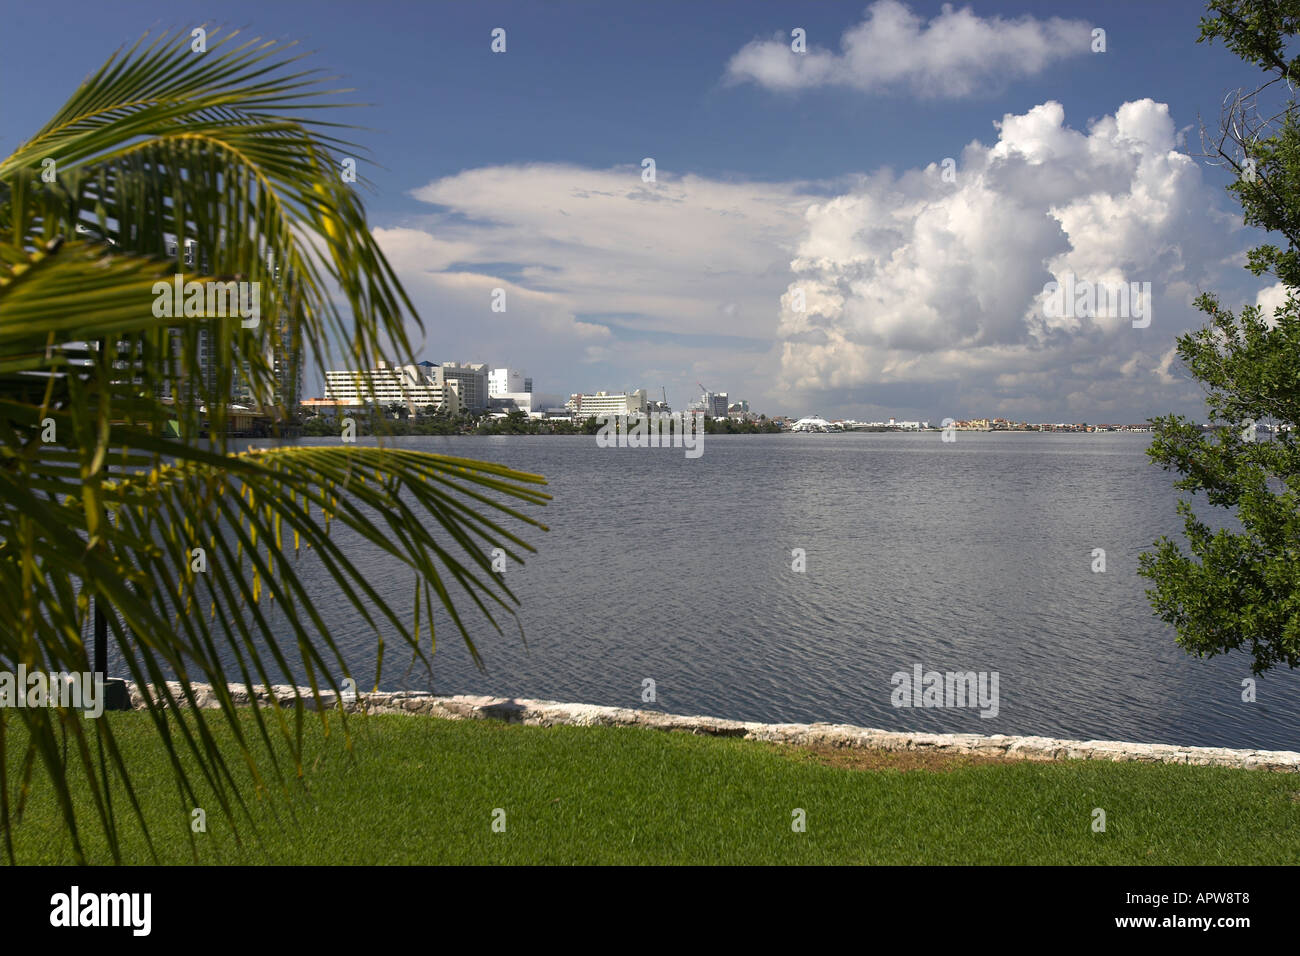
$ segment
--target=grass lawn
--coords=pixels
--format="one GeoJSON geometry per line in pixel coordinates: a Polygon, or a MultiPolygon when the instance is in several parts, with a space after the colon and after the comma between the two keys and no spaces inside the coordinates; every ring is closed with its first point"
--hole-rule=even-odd
{"type": "MultiPolygon", "coordinates": [[[[534,727],[410,716],[374,716],[353,721],[354,755],[348,756],[338,731],[325,738],[315,717],[308,722],[303,782],[251,801],[257,833],[241,823],[246,843],[239,847],[214,799],[206,801],[207,832],[196,836],[201,863],[412,864],[640,863],[923,864],[1300,864],[1300,775],[1214,768],[1083,761],[1056,763],[1004,762],[861,751],[822,753],[745,741],[627,728],[534,727]],[[1092,832],[1093,808],[1106,810],[1106,832],[1092,832]],[[791,830],[796,807],[806,812],[806,833],[791,830]],[[492,831],[495,809],[505,810],[505,832],[492,831]]],[[[190,863],[190,806],[182,806],[146,714],[109,715],[135,778],[161,863],[190,863]]],[[[70,842],[39,770],[28,808],[13,834],[19,863],[71,863],[70,842]]],[[[121,802],[128,862],[152,862],[125,801],[121,802]]],[[[110,861],[86,803],[84,816],[92,862],[110,861]]],[[[22,731],[10,722],[9,773],[16,772],[22,731]]]]}

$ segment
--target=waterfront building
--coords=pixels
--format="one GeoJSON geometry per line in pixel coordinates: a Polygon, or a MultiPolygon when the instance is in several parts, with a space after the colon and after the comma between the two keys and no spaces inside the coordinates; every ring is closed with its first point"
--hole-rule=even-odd
{"type": "Polygon", "coordinates": [[[300,403],[300,407],[306,411],[323,415],[327,414],[338,416],[342,416],[363,411],[365,407],[364,403],[339,401],[332,399],[313,397],[304,399],[300,403]]]}
{"type": "Polygon", "coordinates": [[[393,403],[403,404],[414,414],[428,407],[441,409],[452,415],[459,414],[463,407],[460,391],[461,377],[439,375],[440,368],[429,362],[422,362],[415,365],[392,366],[381,360],[377,368],[369,370],[332,370],[326,372],[326,400],[349,406],[374,405],[385,407],[393,403]]]}
{"type": "Polygon", "coordinates": [[[686,410],[691,413],[701,412],[710,417],[717,418],[727,418],[729,405],[727,392],[715,392],[706,390],[702,395],[700,400],[689,403],[686,410]]]}
{"type": "Polygon", "coordinates": [[[515,368],[494,368],[488,372],[488,384],[489,406],[494,413],[507,412],[518,410],[530,415],[533,411],[532,398],[532,379],[526,376],[523,371],[515,368]]]}
{"type": "Polygon", "coordinates": [[[800,419],[789,428],[791,432],[818,432],[822,433],[844,431],[842,423],[833,423],[818,416],[813,416],[800,419]]]}
{"type": "Polygon", "coordinates": [[[431,365],[433,377],[439,386],[445,389],[452,382],[456,383],[462,407],[471,413],[478,414],[488,410],[490,397],[487,366],[481,363],[463,364],[456,362],[444,362],[439,366],[431,365]]]}
{"type": "Polygon", "coordinates": [[[517,393],[532,393],[532,379],[526,376],[524,371],[516,368],[501,367],[488,370],[488,388],[490,397],[501,397],[508,394],[517,393]]]}
{"type": "Polygon", "coordinates": [[[513,411],[521,411],[531,416],[533,412],[532,403],[532,394],[528,392],[518,392],[489,397],[489,410],[494,414],[508,414],[513,411]]]}
{"type": "Polygon", "coordinates": [[[623,416],[639,414],[647,411],[647,393],[645,389],[612,393],[603,391],[587,394],[572,394],[565,407],[577,418],[584,419],[594,416],[623,416]]]}

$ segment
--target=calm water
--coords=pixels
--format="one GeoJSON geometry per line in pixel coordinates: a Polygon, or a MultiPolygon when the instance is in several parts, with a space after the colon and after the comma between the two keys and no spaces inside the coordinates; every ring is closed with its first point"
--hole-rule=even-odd
{"type": "MultiPolygon", "coordinates": [[[[380,686],[576,701],[766,721],[833,721],[893,729],[1025,734],[1300,750],[1300,674],[1280,673],[1259,677],[1256,703],[1241,701],[1241,679],[1251,676],[1245,655],[1196,660],[1174,645],[1172,630],[1153,616],[1136,573],[1138,555],[1160,535],[1181,529],[1169,476],[1147,462],[1145,435],[966,435],[947,445],[935,434],[707,436],[703,457],[687,460],[680,449],[598,449],[593,437],[398,438],[407,447],[491,460],[547,476],[555,501],[537,513],[553,530],[527,535],[540,551],[523,570],[512,564],[507,579],[521,599],[526,650],[515,630],[474,629],[488,672],[479,673],[449,622],[441,618],[433,672],[404,672],[410,656],[389,643],[380,686]],[[891,675],[920,663],[925,669],[998,672],[999,714],[982,719],[975,709],[899,709],[891,705],[891,675]],[[807,572],[791,571],[793,548],[806,550],[807,572]],[[1093,573],[1091,551],[1105,548],[1107,572],[1093,573]],[[641,702],[645,678],[656,681],[657,703],[641,702]]],[[[375,639],[322,575],[307,565],[303,572],[320,583],[316,601],[363,685],[374,673],[375,639]]],[[[409,610],[413,583],[410,573],[340,529],[339,540],[380,589],[409,610]]]]}

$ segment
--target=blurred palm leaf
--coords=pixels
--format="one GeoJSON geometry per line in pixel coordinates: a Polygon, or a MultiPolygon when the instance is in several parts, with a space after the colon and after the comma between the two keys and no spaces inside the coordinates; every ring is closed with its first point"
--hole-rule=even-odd
{"type": "MultiPolygon", "coordinates": [[[[207,53],[192,53],[188,34],[147,37],[109,60],[44,128],[0,163],[0,670],[86,672],[90,666],[84,635],[95,604],[108,609],[109,633],[134,681],[160,687],[149,709],[174,768],[182,806],[195,807],[195,782],[202,778],[232,822],[252,819],[202,711],[172,706],[194,698],[193,683],[212,682],[245,764],[261,786],[265,765],[281,787],[298,774],[304,700],[288,711],[274,701],[253,709],[257,731],[250,739],[226,688],[227,682],[294,683],[295,656],[315,696],[350,676],[339,648],[295,569],[300,549],[309,548],[383,646],[395,636],[427,665],[436,607],[454,623],[478,664],[482,662],[456,600],[467,597],[496,629],[517,602],[485,555],[498,546],[516,561],[531,548],[506,525],[544,526],[506,502],[544,505],[543,479],[488,463],[390,448],[349,445],[232,450],[227,436],[232,383],[240,382],[258,410],[287,422],[294,411],[295,356],[367,369],[386,353],[412,355],[404,320],[420,320],[370,233],[353,187],[339,176],[339,158],[359,151],[334,135],[338,124],[302,119],[301,111],[340,105],[317,72],[297,70],[285,44],[212,33],[207,53]],[[185,281],[256,282],[262,291],[260,317],[155,314],[155,286],[178,275],[185,281]],[[394,608],[330,534],[333,523],[409,568],[416,586],[414,614],[394,608]],[[274,733],[290,742],[295,767],[283,767],[272,751],[274,733]],[[292,636],[286,641],[264,607],[273,601],[292,636]],[[199,251],[192,269],[184,261],[187,241],[199,251]],[[180,680],[178,696],[165,690],[167,679],[180,680]]],[[[111,784],[120,780],[139,826],[146,827],[110,726],[59,708],[0,709],[0,825],[12,860],[11,830],[39,773],[61,805],[77,859],[84,860],[83,827],[100,827],[118,861],[120,816],[111,784]],[[77,812],[73,778],[89,780],[92,825],[77,812]],[[24,752],[8,752],[10,720],[25,724],[24,752]]]]}

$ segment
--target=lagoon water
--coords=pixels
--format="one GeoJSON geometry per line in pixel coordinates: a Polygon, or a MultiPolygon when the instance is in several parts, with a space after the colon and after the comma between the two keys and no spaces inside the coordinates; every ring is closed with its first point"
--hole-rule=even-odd
{"type": "MultiPolygon", "coordinates": [[[[415,437],[389,440],[405,447],[489,460],[546,476],[555,501],[535,512],[552,530],[524,534],[540,553],[506,573],[520,599],[526,648],[509,622],[500,637],[479,621],[473,631],[488,670],[481,674],[449,621],[441,615],[432,672],[407,669],[410,652],[388,641],[380,687],[564,700],[762,721],[830,721],[899,730],[1022,734],[1300,750],[1300,674],[1276,671],[1257,678],[1256,702],[1242,701],[1242,680],[1252,676],[1245,654],[1198,660],[1176,647],[1173,630],[1153,615],[1136,571],[1138,555],[1163,533],[1182,540],[1170,476],[1147,461],[1147,435],[960,434],[953,444],[929,435],[851,433],[838,435],[707,436],[702,457],[688,460],[681,449],[600,449],[592,437],[415,437]],[[892,674],[924,670],[998,673],[998,713],[986,719],[974,708],[897,708],[891,704],[892,674]],[[1092,571],[1094,547],[1106,551],[1106,572],[1092,571]],[[795,548],[806,551],[806,572],[791,570],[795,548]],[[647,678],[655,682],[655,703],[641,700],[647,678]]],[[[373,681],[377,640],[308,557],[301,569],[360,683],[373,681]]],[[[336,539],[398,608],[410,612],[414,581],[410,572],[340,527],[336,539]]]]}

